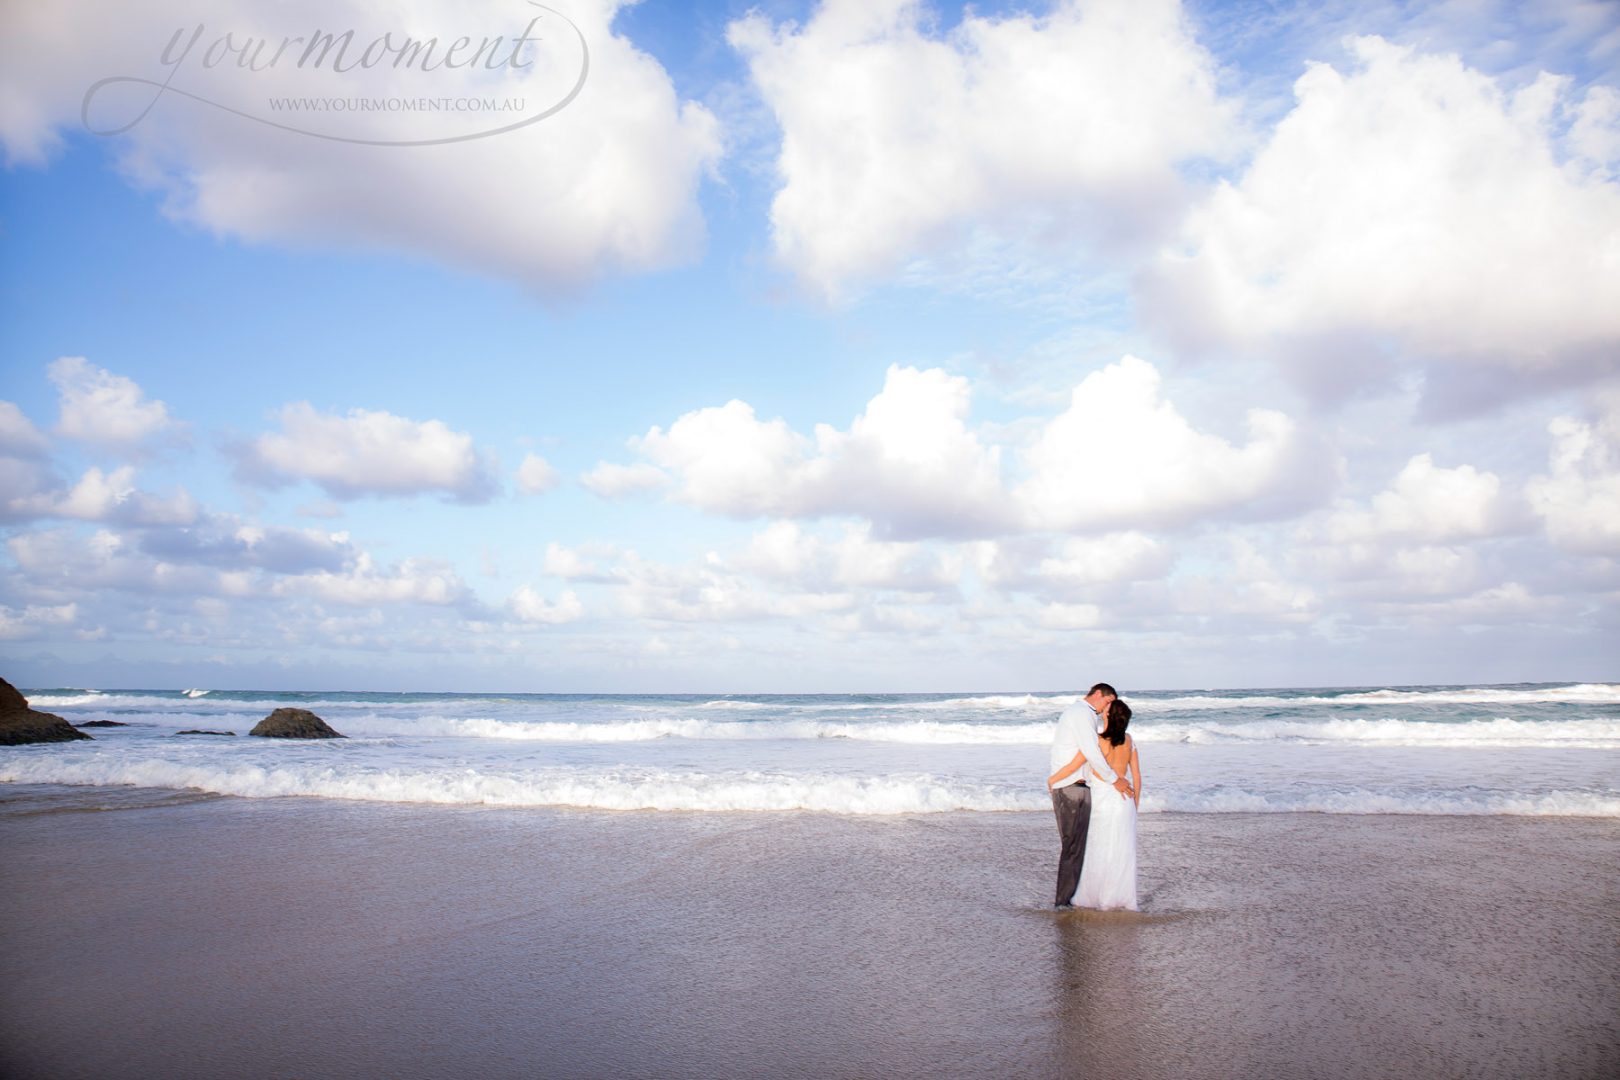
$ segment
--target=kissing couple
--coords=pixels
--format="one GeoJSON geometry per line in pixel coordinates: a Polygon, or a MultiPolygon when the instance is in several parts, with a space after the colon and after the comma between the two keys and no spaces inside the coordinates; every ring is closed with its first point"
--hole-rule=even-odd
{"type": "Polygon", "coordinates": [[[1134,740],[1125,733],[1133,711],[1108,683],[1098,683],[1079,701],[1065,709],[1057,723],[1048,782],[1062,844],[1058,872],[1056,904],[1059,909],[1074,907],[1137,910],[1136,883],[1136,818],[1142,787],[1140,764],[1134,740]]]}

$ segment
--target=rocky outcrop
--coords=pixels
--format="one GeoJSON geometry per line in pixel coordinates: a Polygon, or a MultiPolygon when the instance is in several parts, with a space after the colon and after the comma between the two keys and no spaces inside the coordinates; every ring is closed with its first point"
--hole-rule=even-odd
{"type": "Polygon", "coordinates": [[[97,728],[130,726],[123,722],[107,720],[102,720],[97,720],[89,721],[73,725],[78,728],[97,727],[97,728]]]}
{"type": "Polygon", "coordinates": [[[15,745],[29,743],[69,741],[92,738],[61,717],[31,709],[25,697],[8,682],[0,678],[0,745],[15,745]]]}
{"type": "Polygon", "coordinates": [[[308,710],[295,708],[277,708],[249,732],[250,736],[285,738],[342,738],[346,737],[331,728],[319,717],[308,710]]]}
{"type": "Polygon", "coordinates": [[[201,729],[187,729],[174,733],[178,735],[236,736],[234,731],[225,731],[201,729]]]}

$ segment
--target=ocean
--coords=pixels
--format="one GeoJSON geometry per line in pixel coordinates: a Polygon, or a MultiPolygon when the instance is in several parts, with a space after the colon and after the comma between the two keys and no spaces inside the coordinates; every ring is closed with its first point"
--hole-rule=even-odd
{"type": "MultiPolygon", "coordinates": [[[[1057,715],[1077,694],[611,695],[286,692],[45,688],[25,691],[34,707],[80,722],[110,719],[129,726],[90,729],[95,741],[0,748],[0,784],[75,786],[89,802],[112,797],[114,788],[164,789],[257,799],[291,796],[379,803],[681,812],[784,811],[845,815],[1044,811],[1048,748],[1057,715]],[[348,739],[307,742],[247,738],[250,727],[280,705],[312,709],[348,739]],[[234,730],[236,738],[176,734],[192,728],[234,730]]],[[[1620,817],[1620,683],[1127,692],[1146,779],[1143,813],[1286,813],[1620,817]]]]}

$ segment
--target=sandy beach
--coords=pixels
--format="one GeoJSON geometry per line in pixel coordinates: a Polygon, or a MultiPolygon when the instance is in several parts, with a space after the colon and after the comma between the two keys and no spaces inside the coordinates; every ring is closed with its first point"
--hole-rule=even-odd
{"type": "Polygon", "coordinates": [[[1056,832],[1043,814],[938,814],[876,819],[809,814],[635,813],[396,806],[299,799],[249,800],[160,791],[7,785],[0,811],[6,917],[0,924],[0,1019],[6,1076],[19,1078],[218,1077],[857,1077],[890,1076],[1167,1077],[1602,1077],[1620,1069],[1620,823],[1605,819],[1319,815],[1149,815],[1142,820],[1142,914],[1059,913],[1045,907],[1056,832]]]}

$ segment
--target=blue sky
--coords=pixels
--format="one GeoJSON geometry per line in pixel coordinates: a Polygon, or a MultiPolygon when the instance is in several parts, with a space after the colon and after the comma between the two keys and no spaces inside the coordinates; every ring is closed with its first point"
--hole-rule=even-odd
{"type": "MultiPolygon", "coordinates": [[[[279,131],[173,96],[122,136],[96,137],[79,124],[84,89],[110,74],[149,75],[175,26],[274,35],[351,25],[358,33],[508,33],[525,4],[260,5],[172,0],[138,9],[81,1],[10,15],[0,59],[0,492],[0,662],[17,685],[701,692],[1060,689],[1103,678],[1144,688],[1613,679],[1620,567],[1620,14],[1612,4],[644,4],[556,3],[591,46],[586,90],[557,115],[503,135],[435,148],[356,147],[279,131]]],[[[271,94],[402,95],[455,85],[425,74],[291,70],[180,72],[175,85],[252,112],[271,94]]],[[[547,33],[530,74],[500,72],[502,93],[541,100],[577,69],[565,35],[547,33]]],[[[442,134],[464,117],[310,116],[367,138],[442,134]]]]}

